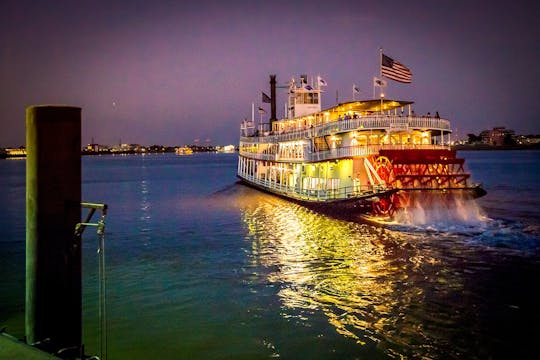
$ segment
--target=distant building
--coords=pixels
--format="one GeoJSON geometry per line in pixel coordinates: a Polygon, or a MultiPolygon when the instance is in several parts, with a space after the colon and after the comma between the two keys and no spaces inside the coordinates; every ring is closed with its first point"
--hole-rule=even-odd
{"type": "Polygon", "coordinates": [[[83,149],[83,152],[94,153],[98,153],[109,152],[109,148],[106,146],[94,143],[86,145],[83,149]]]}
{"type": "Polygon", "coordinates": [[[146,148],[145,147],[138,144],[121,144],[115,146],[111,148],[111,152],[114,153],[141,153],[146,152],[146,148]]]}
{"type": "Polygon", "coordinates": [[[490,144],[490,131],[488,130],[484,130],[480,132],[479,136],[482,144],[490,144]]]}
{"type": "Polygon", "coordinates": [[[516,140],[515,131],[510,129],[506,129],[505,127],[495,127],[490,130],[485,130],[480,133],[480,135],[483,144],[486,144],[496,146],[515,144],[516,140]]]}
{"type": "Polygon", "coordinates": [[[521,135],[517,137],[518,144],[527,145],[540,144],[540,135],[521,135]]]}

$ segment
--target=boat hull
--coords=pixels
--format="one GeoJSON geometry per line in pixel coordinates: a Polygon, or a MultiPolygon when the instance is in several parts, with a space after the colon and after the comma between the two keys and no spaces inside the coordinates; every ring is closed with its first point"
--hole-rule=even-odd
{"type": "Polygon", "coordinates": [[[355,219],[360,215],[373,215],[374,204],[386,198],[390,201],[392,195],[398,192],[398,189],[390,189],[367,195],[352,197],[345,199],[334,199],[322,201],[308,200],[301,198],[292,193],[289,194],[273,190],[250,181],[238,175],[239,183],[292,202],[303,206],[311,210],[338,218],[350,220],[355,219]]]}
{"type": "Polygon", "coordinates": [[[353,197],[346,199],[336,199],[321,201],[303,199],[293,193],[283,193],[250,181],[238,175],[238,183],[300,205],[319,213],[343,220],[368,222],[372,219],[382,219],[387,220],[391,219],[400,211],[412,206],[416,202],[422,203],[426,206],[433,202],[445,201],[450,204],[457,199],[467,201],[484,196],[486,192],[480,185],[458,188],[434,189],[419,188],[403,189],[390,189],[369,195],[353,197]],[[408,199],[408,203],[402,203],[404,198],[408,199]]]}

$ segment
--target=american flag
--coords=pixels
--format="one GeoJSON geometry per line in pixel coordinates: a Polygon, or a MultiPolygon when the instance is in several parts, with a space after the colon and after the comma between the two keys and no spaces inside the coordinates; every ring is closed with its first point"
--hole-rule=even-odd
{"type": "Polygon", "coordinates": [[[381,75],[393,80],[404,83],[411,83],[412,79],[412,74],[410,70],[405,66],[399,62],[394,60],[386,55],[382,54],[381,65],[381,75]]]}

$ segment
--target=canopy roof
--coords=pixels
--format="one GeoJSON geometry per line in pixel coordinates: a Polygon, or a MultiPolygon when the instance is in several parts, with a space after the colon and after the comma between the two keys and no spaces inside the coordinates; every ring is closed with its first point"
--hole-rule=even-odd
{"type": "MultiPolygon", "coordinates": [[[[373,99],[371,100],[365,100],[353,101],[342,103],[327,109],[323,110],[323,112],[329,111],[334,112],[346,112],[350,111],[359,113],[363,114],[367,114],[381,111],[381,99],[373,99]]],[[[396,108],[403,107],[414,103],[411,101],[393,100],[387,99],[382,99],[382,106],[384,111],[392,110],[396,108]]]]}

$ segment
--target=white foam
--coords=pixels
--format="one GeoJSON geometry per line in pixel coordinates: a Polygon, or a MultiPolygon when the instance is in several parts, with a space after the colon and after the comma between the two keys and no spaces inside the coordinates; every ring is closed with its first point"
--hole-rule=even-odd
{"type": "Polygon", "coordinates": [[[464,198],[456,194],[445,194],[424,193],[416,195],[412,198],[408,207],[397,212],[394,216],[395,222],[399,224],[422,228],[435,231],[458,231],[477,227],[482,229],[489,220],[480,207],[474,200],[464,198]]]}

